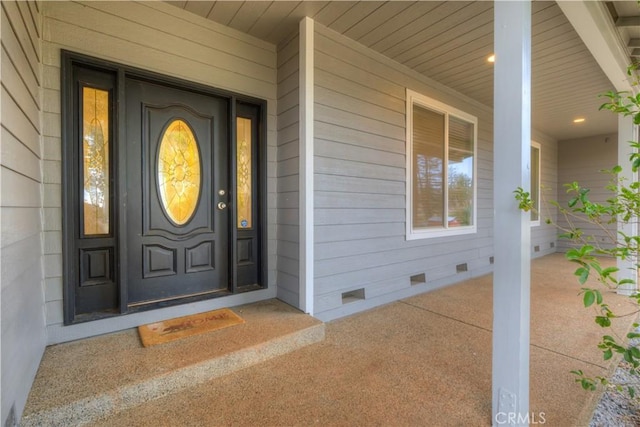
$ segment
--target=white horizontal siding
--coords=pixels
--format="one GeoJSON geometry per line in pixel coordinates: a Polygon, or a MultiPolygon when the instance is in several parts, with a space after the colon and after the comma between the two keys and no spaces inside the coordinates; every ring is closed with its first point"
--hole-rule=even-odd
{"type": "MultiPolygon", "coordinates": [[[[159,317],[159,313],[102,321],[93,325],[95,330],[82,325],[62,326],[61,209],[60,187],[61,177],[60,50],[64,49],[217,88],[231,91],[267,100],[267,200],[268,266],[268,290],[229,299],[228,304],[242,303],[252,298],[275,297],[277,256],[276,240],[278,151],[277,130],[277,55],[275,46],[232,29],[223,26],[162,2],[44,2],[43,6],[43,73],[44,99],[43,106],[44,160],[45,251],[45,279],[49,338],[51,343],[84,337],[132,326],[154,316],[159,317]]],[[[185,307],[172,310],[181,316],[185,307]]],[[[210,306],[224,304],[212,301],[204,302],[210,306]]]]}
{"type": "Polygon", "coordinates": [[[2,113],[0,119],[1,144],[0,153],[0,202],[1,287],[2,360],[1,385],[2,390],[1,423],[9,426],[12,409],[14,421],[19,421],[46,343],[46,331],[44,313],[42,238],[42,199],[41,190],[42,178],[41,121],[41,50],[40,46],[41,18],[35,2],[1,2],[1,93],[2,113]]]}

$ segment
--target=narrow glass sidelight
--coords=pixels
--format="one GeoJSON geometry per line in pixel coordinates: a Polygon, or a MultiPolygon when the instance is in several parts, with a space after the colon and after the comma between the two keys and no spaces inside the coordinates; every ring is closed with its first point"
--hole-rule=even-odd
{"type": "Polygon", "coordinates": [[[82,100],[83,110],[82,114],[83,160],[83,232],[85,236],[98,235],[106,235],[110,234],[109,201],[110,192],[109,181],[110,158],[109,111],[109,91],[87,87],[83,87],[82,94],[82,100]]]}
{"type": "Polygon", "coordinates": [[[157,172],[158,186],[163,209],[172,222],[179,226],[186,224],[196,211],[200,194],[201,176],[200,154],[195,136],[187,123],[180,119],[176,119],[169,124],[163,135],[158,149],[157,172]]]}
{"type": "Polygon", "coordinates": [[[64,302],[64,325],[114,315],[119,308],[117,262],[119,254],[117,246],[118,228],[117,213],[117,159],[116,152],[118,133],[116,128],[117,76],[115,72],[84,64],[72,53],[61,51],[63,75],[61,83],[62,149],[62,187],[66,190],[62,202],[63,265],[62,273],[65,295],[64,302]],[[95,312],[97,317],[83,315],[95,312]]]}
{"type": "Polygon", "coordinates": [[[236,167],[237,171],[237,227],[241,229],[252,228],[252,144],[252,119],[237,117],[237,139],[236,143],[237,157],[236,167]]]}

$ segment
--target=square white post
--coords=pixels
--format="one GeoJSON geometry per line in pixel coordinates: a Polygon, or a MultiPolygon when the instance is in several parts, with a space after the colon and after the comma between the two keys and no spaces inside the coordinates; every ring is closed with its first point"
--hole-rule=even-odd
{"type": "MultiPolygon", "coordinates": [[[[625,178],[623,185],[628,186],[633,182],[638,180],[638,173],[631,170],[631,164],[629,157],[634,149],[630,146],[629,141],[637,141],[637,126],[633,124],[633,117],[625,117],[619,114],[618,123],[618,164],[622,167],[622,171],[619,175],[620,178],[625,178]]],[[[637,281],[637,257],[633,256],[623,260],[617,259],[617,265],[619,271],[617,275],[617,280],[626,279],[634,280],[634,284],[623,285],[619,287],[617,291],[619,294],[628,295],[634,294],[638,290],[637,281]]],[[[626,224],[618,222],[617,227],[618,231],[630,236],[634,236],[638,234],[637,218],[632,218],[630,222],[626,224]]]]}
{"type": "Polygon", "coordinates": [[[308,17],[303,17],[299,24],[299,148],[299,262],[300,268],[299,277],[300,283],[299,308],[310,315],[314,315],[314,48],[314,21],[308,17]]]}
{"type": "Polygon", "coordinates": [[[492,419],[493,425],[529,425],[529,361],[530,325],[530,214],[519,210],[513,193],[518,186],[530,192],[531,95],[531,1],[495,1],[494,6],[494,45],[495,53],[494,76],[494,250],[495,258],[493,286],[493,316],[492,419]]]}

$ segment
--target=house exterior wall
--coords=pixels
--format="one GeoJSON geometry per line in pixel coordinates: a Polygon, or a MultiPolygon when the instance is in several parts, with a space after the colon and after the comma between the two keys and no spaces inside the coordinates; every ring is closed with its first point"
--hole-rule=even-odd
{"type": "Polygon", "coordinates": [[[47,220],[44,234],[57,244],[46,247],[46,316],[50,344],[108,332],[158,320],[221,307],[235,305],[276,296],[276,188],[277,154],[276,121],[277,54],[275,46],[192,14],[162,2],[43,2],[44,25],[43,40],[44,76],[44,99],[45,149],[52,157],[44,163],[44,173],[47,180],[44,185],[47,220]],[[267,135],[268,265],[268,289],[190,304],[69,326],[63,326],[61,226],[60,97],[60,49],[65,49],[221,89],[228,90],[267,100],[267,135]]]}
{"type": "MultiPolygon", "coordinates": [[[[490,272],[493,252],[492,220],[492,132],[493,122],[491,109],[419,74],[321,25],[316,23],[315,40],[315,273],[315,315],[325,321],[490,272]],[[407,88],[478,117],[477,186],[477,233],[407,241],[405,234],[405,186],[406,176],[405,105],[407,88]],[[411,285],[410,276],[425,273],[426,284],[411,285]],[[458,273],[456,266],[467,263],[467,271],[458,273]],[[356,298],[348,298],[354,290],[356,298]]],[[[543,150],[543,182],[555,188],[555,141],[536,131],[535,135],[543,150]]],[[[551,243],[555,243],[555,233],[544,224],[533,231],[533,241],[547,252],[552,252],[551,243]]]]}
{"type": "Polygon", "coordinates": [[[557,236],[558,232],[556,227],[546,223],[546,219],[551,219],[554,223],[557,218],[557,208],[543,204],[545,200],[557,200],[558,164],[558,143],[553,139],[536,130],[532,130],[532,139],[541,145],[541,173],[540,186],[542,195],[542,199],[539,225],[533,225],[531,229],[531,257],[535,258],[553,253],[557,251],[557,236]]]}
{"type": "MultiPolygon", "coordinates": [[[[315,49],[315,194],[315,312],[320,318],[331,319],[491,271],[492,241],[492,124],[491,109],[435,82],[318,24],[315,49]],[[477,230],[475,234],[405,241],[405,95],[408,88],[479,117],[477,165],[477,230]],[[345,305],[343,294],[362,289],[365,298],[345,305]],[[425,272],[427,283],[411,286],[409,277],[425,272]],[[456,265],[467,263],[467,272],[456,273],[456,265]]],[[[60,50],[65,49],[267,100],[268,210],[269,290],[196,304],[187,310],[200,311],[274,296],[299,307],[299,90],[299,36],[295,33],[277,47],[160,2],[47,2],[43,4],[42,58],[43,194],[43,241],[44,287],[48,344],[114,331],[167,317],[186,314],[185,308],[176,307],[64,327],[62,323],[62,293],[60,50]]],[[[555,189],[555,140],[534,133],[535,139],[543,144],[543,181],[555,189]]],[[[540,247],[539,255],[549,252],[556,235],[547,226],[533,229],[533,245],[540,247]]]]}
{"type": "Polygon", "coordinates": [[[489,272],[492,252],[491,221],[491,134],[492,122],[490,109],[460,95],[316,23],[315,46],[315,192],[315,314],[323,319],[329,319],[489,272]],[[406,241],[405,236],[405,105],[406,87],[478,117],[477,186],[477,233],[457,236],[406,241]],[[342,294],[364,288],[364,299],[343,303],[342,294]],[[412,286],[409,276],[425,273],[427,283],[412,286]],[[456,273],[456,264],[467,263],[468,272],[456,273]]]}
{"type": "MultiPolygon", "coordinates": [[[[618,164],[617,144],[617,134],[609,134],[584,138],[562,141],[558,142],[558,201],[561,206],[566,206],[571,196],[567,194],[564,184],[576,181],[583,187],[590,188],[589,198],[594,202],[604,202],[613,194],[604,188],[610,183],[610,176],[599,171],[606,169],[610,169],[618,164]]],[[[599,228],[582,221],[575,221],[576,226],[582,228],[586,235],[594,236],[597,243],[610,247],[611,239],[607,237],[607,233],[615,237],[618,228],[615,223],[608,225],[605,230],[599,228]]],[[[571,242],[565,239],[558,239],[558,251],[565,251],[574,246],[571,242]]],[[[567,221],[561,213],[558,217],[558,223],[560,227],[567,227],[567,221]]]]}
{"type": "Polygon", "coordinates": [[[2,2],[1,17],[2,60],[1,69],[2,92],[0,174],[1,186],[0,197],[1,233],[0,237],[1,253],[1,376],[1,425],[12,425],[19,420],[46,344],[46,332],[44,315],[43,266],[42,250],[57,243],[42,233],[42,201],[41,184],[50,178],[41,172],[43,160],[51,154],[42,148],[41,116],[42,100],[41,46],[39,38],[42,30],[41,3],[31,2],[2,2]]]}
{"type": "Polygon", "coordinates": [[[299,50],[300,38],[298,34],[294,34],[278,45],[277,56],[277,77],[278,85],[277,126],[278,130],[277,175],[278,179],[277,190],[277,220],[278,298],[294,306],[299,307],[300,299],[299,286],[300,282],[299,277],[300,266],[299,261],[299,242],[300,238],[299,219],[299,50]]]}

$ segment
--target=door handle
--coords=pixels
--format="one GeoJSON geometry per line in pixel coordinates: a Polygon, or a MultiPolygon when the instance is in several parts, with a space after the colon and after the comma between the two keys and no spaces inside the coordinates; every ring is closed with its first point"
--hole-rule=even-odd
{"type": "Polygon", "coordinates": [[[219,210],[223,210],[227,208],[227,204],[223,202],[219,202],[217,205],[217,206],[219,210]]]}

